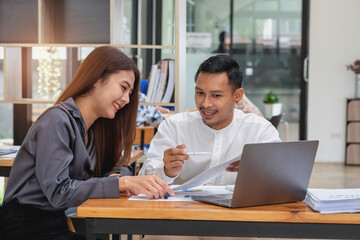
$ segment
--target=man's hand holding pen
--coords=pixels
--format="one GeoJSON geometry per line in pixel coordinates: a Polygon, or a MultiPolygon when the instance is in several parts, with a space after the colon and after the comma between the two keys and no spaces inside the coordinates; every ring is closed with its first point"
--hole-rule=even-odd
{"type": "Polygon", "coordinates": [[[176,146],[178,147],[168,149],[164,151],[164,159],[163,157],[164,165],[164,170],[165,174],[169,177],[174,177],[178,175],[182,169],[183,163],[184,165],[184,161],[189,159],[189,155],[186,154],[187,152],[186,146],[184,144],[180,145],[176,146]]]}
{"type": "Polygon", "coordinates": [[[164,170],[165,174],[169,177],[174,177],[178,175],[182,169],[182,167],[184,163],[184,161],[189,159],[189,155],[209,155],[210,158],[211,156],[212,152],[188,152],[185,145],[183,144],[181,145],[176,146],[178,147],[168,149],[164,151],[164,159],[163,159],[165,166],[164,165],[164,170]]]}

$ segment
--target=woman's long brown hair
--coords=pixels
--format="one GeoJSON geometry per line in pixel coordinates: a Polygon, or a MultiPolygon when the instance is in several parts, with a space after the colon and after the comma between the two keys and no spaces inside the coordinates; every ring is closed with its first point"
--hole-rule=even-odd
{"type": "Polygon", "coordinates": [[[70,97],[74,99],[89,92],[95,83],[99,80],[103,82],[107,80],[110,74],[116,73],[122,70],[130,70],[134,71],[135,77],[134,89],[130,96],[130,102],[117,112],[114,119],[98,118],[89,129],[93,132],[96,155],[96,164],[94,176],[98,177],[114,169],[117,169],[129,163],[131,155],[132,145],[135,139],[136,127],[136,117],[138,108],[139,96],[139,88],[140,74],[138,68],[132,60],[119,50],[113,47],[107,46],[97,48],[90,53],[82,63],[74,77],[57,101],[56,104],[66,100],[70,97]]]}

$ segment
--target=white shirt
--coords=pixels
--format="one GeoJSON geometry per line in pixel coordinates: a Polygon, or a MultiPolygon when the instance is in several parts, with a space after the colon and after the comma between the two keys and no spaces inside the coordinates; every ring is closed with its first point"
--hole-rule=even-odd
{"type": "MultiPolygon", "coordinates": [[[[234,116],[232,122],[226,127],[220,130],[215,130],[203,123],[200,113],[198,111],[189,113],[187,112],[177,114],[170,117],[161,123],[156,134],[151,142],[146,160],[138,175],[144,175],[149,172],[156,175],[162,179],[168,184],[182,184],[207,169],[211,168],[236,157],[242,154],[243,147],[247,143],[269,142],[280,141],[279,134],[270,122],[263,118],[251,113],[245,114],[238,109],[234,109],[234,116]],[[195,152],[212,152],[212,155],[200,155],[190,156],[190,160],[185,160],[182,170],[175,178],[171,178],[165,175],[164,170],[163,154],[166,149],[175,147],[184,143],[188,151],[195,152]]],[[[236,179],[236,172],[224,172],[214,179],[208,184],[215,185],[219,185],[234,184],[236,179]]]]}

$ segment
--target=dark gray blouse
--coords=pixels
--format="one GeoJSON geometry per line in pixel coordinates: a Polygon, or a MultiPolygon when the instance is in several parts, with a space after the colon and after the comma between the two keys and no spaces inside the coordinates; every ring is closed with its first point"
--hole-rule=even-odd
{"type": "Polygon", "coordinates": [[[95,167],[95,154],[92,135],[89,133],[89,143],[86,148],[85,144],[86,128],[85,123],[78,108],[71,97],[65,101],[46,110],[37,120],[29,130],[14,161],[4,199],[4,204],[11,202],[16,202],[22,204],[30,204],[45,210],[62,210],[79,205],[90,198],[116,198],[120,197],[118,182],[118,177],[90,178],[93,175],[95,167]]]}

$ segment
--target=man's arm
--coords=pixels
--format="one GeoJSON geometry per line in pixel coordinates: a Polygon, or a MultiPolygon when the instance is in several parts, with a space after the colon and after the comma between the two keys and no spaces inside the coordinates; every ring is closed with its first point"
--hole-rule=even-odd
{"type": "Polygon", "coordinates": [[[153,174],[157,176],[168,184],[172,183],[176,179],[167,176],[164,171],[164,167],[165,165],[163,160],[164,158],[164,152],[168,149],[176,147],[178,145],[176,141],[177,137],[175,126],[169,118],[161,123],[158,128],[158,130],[151,142],[150,147],[147,154],[147,158],[144,163],[140,170],[139,175],[146,175],[153,174]]]}

